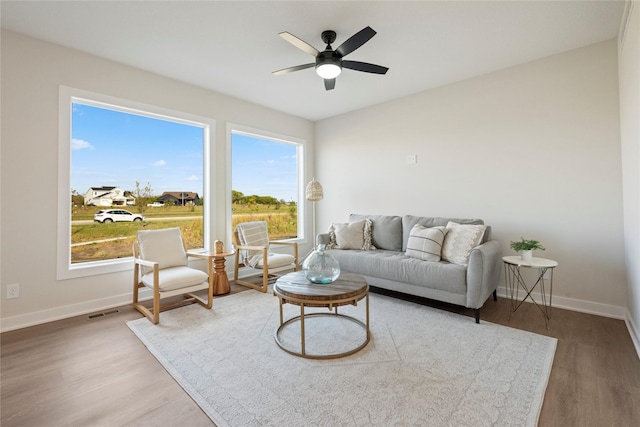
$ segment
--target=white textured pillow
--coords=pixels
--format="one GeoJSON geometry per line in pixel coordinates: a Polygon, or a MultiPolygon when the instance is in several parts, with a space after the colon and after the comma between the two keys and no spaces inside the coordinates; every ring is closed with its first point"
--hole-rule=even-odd
{"type": "Polygon", "coordinates": [[[446,227],[447,231],[442,248],[442,259],[455,264],[467,265],[470,251],[481,243],[486,229],[486,225],[480,225],[460,224],[453,222],[448,222],[446,227]]]}
{"type": "Polygon", "coordinates": [[[442,246],[447,232],[446,228],[442,226],[432,227],[425,227],[417,223],[411,230],[409,236],[406,251],[406,255],[412,257],[421,259],[427,261],[439,262],[441,258],[442,246]]]}
{"type": "Polygon", "coordinates": [[[371,221],[367,219],[362,220],[349,223],[334,223],[329,227],[330,241],[330,247],[337,249],[346,249],[369,250],[375,249],[371,243],[371,236],[372,232],[371,221]]]}

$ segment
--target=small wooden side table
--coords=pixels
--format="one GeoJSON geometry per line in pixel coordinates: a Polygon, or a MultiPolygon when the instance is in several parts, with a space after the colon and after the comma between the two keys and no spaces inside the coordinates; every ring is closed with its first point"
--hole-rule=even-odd
{"type": "Polygon", "coordinates": [[[213,262],[213,273],[210,278],[213,284],[213,295],[222,295],[230,293],[230,286],[227,274],[225,268],[226,257],[234,255],[236,251],[216,253],[212,251],[204,252],[201,254],[209,257],[209,262],[213,262]]]}

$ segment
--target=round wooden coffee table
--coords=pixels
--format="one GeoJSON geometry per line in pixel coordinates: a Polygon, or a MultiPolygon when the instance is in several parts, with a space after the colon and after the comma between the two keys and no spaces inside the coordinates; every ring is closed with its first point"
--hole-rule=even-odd
{"type": "Polygon", "coordinates": [[[369,317],[369,287],[364,277],[351,273],[342,273],[338,279],[330,284],[313,284],[305,278],[304,272],[299,271],[284,275],[277,280],[273,288],[273,292],[279,299],[280,325],[275,333],[275,340],[279,347],[291,354],[312,359],[330,359],[348,356],[364,348],[370,340],[369,317]],[[365,332],[365,340],[357,345],[356,347],[344,352],[328,354],[307,354],[305,347],[305,318],[318,316],[331,316],[354,322],[362,327],[365,332]],[[300,352],[285,346],[280,338],[280,333],[290,324],[300,321],[301,347],[300,352]],[[366,323],[351,316],[338,313],[338,307],[348,305],[356,305],[362,298],[366,299],[366,323]],[[283,304],[291,304],[300,306],[300,315],[284,321],[283,316],[283,304]],[[330,310],[326,313],[313,313],[305,315],[305,307],[324,307],[330,310]]]}

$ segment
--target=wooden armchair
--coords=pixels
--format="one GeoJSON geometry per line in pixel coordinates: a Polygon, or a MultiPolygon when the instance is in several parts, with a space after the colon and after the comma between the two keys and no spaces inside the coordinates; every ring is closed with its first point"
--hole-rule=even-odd
{"type": "Polygon", "coordinates": [[[180,229],[178,227],[158,230],[145,230],[137,232],[137,240],[133,247],[134,261],[133,306],[153,323],[158,324],[160,311],[193,303],[198,303],[208,309],[212,308],[213,298],[213,266],[210,256],[196,253],[187,253],[184,248],[180,229]],[[139,288],[145,287],[152,289],[153,293],[153,301],[151,309],[138,302],[139,288]],[[188,257],[208,259],[208,274],[200,270],[188,267],[188,257]],[[185,299],[162,305],[160,301],[164,298],[183,294],[185,299]],[[191,292],[208,288],[208,299],[204,300],[191,292]]]}
{"type": "Polygon", "coordinates": [[[296,242],[269,241],[266,221],[239,223],[233,233],[233,242],[235,249],[235,260],[234,275],[235,283],[267,293],[269,278],[279,277],[276,273],[287,270],[298,271],[298,246],[296,242]],[[239,267],[249,267],[258,270],[262,273],[262,284],[239,279],[239,267]],[[293,248],[293,255],[285,254],[276,254],[270,251],[270,245],[285,245],[293,248]]]}

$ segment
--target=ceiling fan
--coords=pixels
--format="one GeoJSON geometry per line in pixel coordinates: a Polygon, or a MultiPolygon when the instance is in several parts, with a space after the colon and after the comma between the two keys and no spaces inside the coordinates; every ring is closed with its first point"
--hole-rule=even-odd
{"type": "Polygon", "coordinates": [[[334,50],[330,45],[336,40],[336,32],[331,30],[323,31],[321,35],[322,39],[327,45],[324,51],[320,52],[315,48],[297,37],[287,32],[278,33],[282,38],[303,51],[315,57],[316,59],[315,63],[304,64],[272,72],[275,76],[314,67],[318,75],[324,79],[325,88],[327,91],[335,88],[335,82],[336,78],[341,72],[343,68],[376,74],[386,74],[389,68],[378,65],[356,61],[345,60],[342,58],[359,48],[373,37],[377,33],[372,28],[368,26],[352,36],[334,50]]]}

